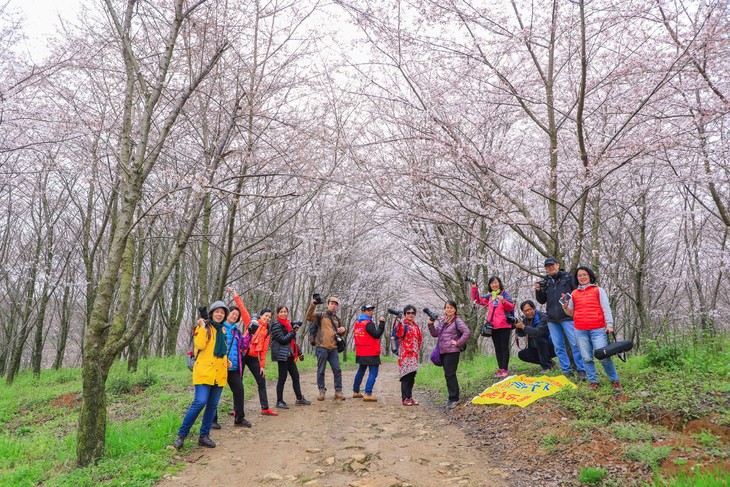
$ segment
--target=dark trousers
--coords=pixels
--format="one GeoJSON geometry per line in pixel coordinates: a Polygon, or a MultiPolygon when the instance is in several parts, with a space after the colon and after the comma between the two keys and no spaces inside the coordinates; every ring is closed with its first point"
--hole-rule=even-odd
{"type": "MultiPolygon", "coordinates": [[[[230,389],[233,395],[234,411],[234,417],[236,421],[239,421],[245,417],[244,406],[243,404],[244,400],[244,390],[242,378],[239,374],[238,370],[228,370],[228,377],[227,381],[230,389]]],[[[218,414],[216,409],[216,412],[214,422],[218,422],[218,414]]]]}
{"type": "Polygon", "coordinates": [[[334,378],[335,391],[342,392],[342,375],[340,366],[339,355],[336,349],[332,350],[326,349],[321,347],[317,347],[315,352],[317,359],[317,383],[318,389],[323,390],[325,389],[325,372],[327,363],[329,363],[332,369],[334,378]]]}
{"type": "Polygon", "coordinates": [[[401,390],[402,400],[408,399],[412,399],[412,393],[415,381],[416,371],[414,371],[407,374],[400,378],[401,386],[401,390]]]}
{"type": "Polygon", "coordinates": [[[454,352],[450,353],[441,354],[441,355],[446,383],[449,396],[449,401],[459,401],[460,395],[458,380],[456,374],[459,360],[460,352],[454,352]]]}
{"type": "Polygon", "coordinates": [[[277,402],[283,402],[283,396],[284,386],[287,379],[287,375],[291,375],[293,389],[297,400],[303,399],[300,384],[300,378],[297,366],[293,356],[289,356],[287,361],[281,361],[277,362],[278,366],[278,378],[276,392],[277,390],[277,402]]]}
{"type": "Polygon", "coordinates": [[[555,365],[552,359],[556,354],[552,342],[548,339],[544,337],[538,337],[534,339],[535,346],[531,347],[530,346],[518,352],[519,359],[525,362],[539,364],[544,369],[550,369],[555,365]]]}
{"type": "Polygon", "coordinates": [[[262,410],[270,408],[269,406],[266,388],[266,382],[262,375],[258,358],[247,355],[244,358],[244,364],[251,372],[257,384],[258,392],[261,408],[262,410]]]}
{"type": "Polygon", "coordinates": [[[494,346],[499,369],[507,370],[508,368],[510,352],[510,344],[509,342],[511,334],[511,328],[501,328],[499,329],[494,329],[492,333],[492,339],[494,346]]]}

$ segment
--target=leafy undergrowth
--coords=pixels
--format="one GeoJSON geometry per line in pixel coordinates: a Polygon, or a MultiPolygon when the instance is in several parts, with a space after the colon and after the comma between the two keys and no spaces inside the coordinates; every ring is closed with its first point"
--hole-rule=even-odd
{"type": "MultiPolygon", "coordinates": [[[[131,374],[126,371],[126,362],[114,364],[107,382],[109,421],[107,429],[105,457],[96,465],[85,468],[75,468],[76,430],[81,400],[81,369],[44,370],[38,379],[28,372],[21,373],[13,385],[0,387],[0,485],[25,486],[43,485],[54,486],[86,486],[109,485],[144,486],[154,485],[165,473],[180,470],[185,463],[169,446],[193,397],[191,375],[182,357],[141,359],[137,373],[131,374]]],[[[232,409],[232,397],[229,389],[225,388],[218,408],[223,418],[232,409]]],[[[246,400],[255,400],[256,386],[249,372],[244,375],[246,400]]],[[[298,365],[301,372],[310,369],[316,365],[311,357],[298,365]]],[[[276,366],[268,367],[269,379],[276,378],[276,366]]],[[[198,422],[190,434],[197,434],[198,422]]]]}
{"type": "MultiPolygon", "coordinates": [[[[477,406],[469,404],[465,399],[474,397],[498,379],[491,378],[497,367],[494,357],[479,356],[459,364],[458,375],[463,405],[449,413],[449,418],[462,424],[471,439],[495,460],[516,485],[691,486],[730,486],[730,342],[725,337],[709,341],[649,344],[645,356],[631,356],[626,364],[614,358],[625,393],[614,394],[599,363],[598,374],[603,386],[597,391],[590,390],[585,382],[577,381],[578,389],[568,389],[523,408],[499,405],[477,406]]],[[[416,387],[425,386],[434,391],[436,403],[444,403],[446,396],[443,369],[430,365],[419,370],[416,387]]],[[[539,367],[521,362],[513,356],[510,363],[510,373],[536,375],[539,367]]]]}

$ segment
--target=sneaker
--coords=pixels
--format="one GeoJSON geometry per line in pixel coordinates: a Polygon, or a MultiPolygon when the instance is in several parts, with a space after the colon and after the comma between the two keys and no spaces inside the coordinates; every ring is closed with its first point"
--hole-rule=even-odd
{"type": "Polygon", "coordinates": [[[362,399],[364,397],[362,393],[358,392],[353,392],[352,397],[353,398],[358,399],[362,399]]]}
{"type": "Polygon", "coordinates": [[[341,391],[336,391],[334,397],[335,400],[338,400],[345,401],[346,399],[344,395],[341,391]]]}
{"type": "Polygon", "coordinates": [[[325,389],[320,389],[318,394],[317,399],[319,401],[323,401],[325,398],[325,389]]]}
{"type": "Polygon", "coordinates": [[[623,389],[621,383],[618,381],[614,381],[616,382],[611,382],[611,384],[614,390],[614,392],[619,393],[623,392],[623,389]]]}
{"type": "Polygon", "coordinates": [[[234,422],[234,426],[239,427],[244,427],[251,428],[253,424],[244,418],[241,419],[234,422]]]}
{"type": "Polygon", "coordinates": [[[180,450],[183,446],[185,438],[184,436],[177,436],[173,443],[173,447],[177,450],[180,450]]]}
{"type": "Polygon", "coordinates": [[[367,394],[366,393],[363,397],[363,401],[366,402],[377,402],[377,398],[371,395],[367,394]]]}
{"type": "Polygon", "coordinates": [[[203,446],[209,448],[214,448],[216,447],[216,443],[212,441],[209,437],[210,436],[206,436],[202,437],[199,437],[198,441],[198,445],[203,446]]]}
{"type": "Polygon", "coordinates": [[[600,387],[599,383],[594,382],[590,382],[588,385],[588,387],[592,390],[596,390],[600,389],[600,387]]]}
{"type": "Polygon", "coordinates": [[[261,411],[261,415],[272,416],[278,416],[279,413],[270,409],[271,408],[266,408],[268,409],[262,409],[261,411]]]}
{"type": "Polygon", "coordinates": [[[214,421],[211,425],[211,429],[221,430],[220,429],[222,428],[220,424],[214,421]]]}
{"type": "Polygon", "coordinates": [[[457,405],[458,405],[459,401],[449,401],[446,406],[447,409],[450,410],[454,409],[457,405]]]}
{"type": "Polygon", "coordinates": [[[407,399],[403,399],[402,402],[403,406],[411,406],[412,404],[410,399],[406,398],[407,399]]]}
{"type": "Polygon", "coordinates": [[[409,399],[409,400],[412,406],[416,406],[419,405],[419,402],[412,398],[409,399]]]}
{"type": "Polygon", "coordinates": [[[280,409],[289,409],[289,406],[283,401],[278,401],[276,405],[277,408],[280,409]]]}
{"type": "Polygon", "coordinates": [[[578,379],[585,380],[589,380],[585,371],[580,371],[580,369],[577,373],[577,374],[578,379]]]}
{"type": "Polygon", "coordinates": [[[498,369],[495,373],[493,377],[496,378],[501,378],[501,375],[502,369],[498,369]]]}
{"type": "Polygon", "coordinates": [[[297,405],[311,405],[311,401],[307,400],[306,398],[302,397],[301,399],[297,399],[295,403],[297,405]]]}
{"type": "Polygon", "coordinates": [[[541,369],[538,373],[539,375],[543,375],[549,373],[549,369],[541,369]]]}
{"type": "Polygon", "coordinates": [[[506,369],[501,369],[501,378],[505,378],[509,376],[509,371],[506,369]]]}
{"type": "Polygon", "coordinates": [[[573,371],[567,371],[569,372],[564,372],[563,375],[567,378],[571,378],[575,375],[573,371]]]}

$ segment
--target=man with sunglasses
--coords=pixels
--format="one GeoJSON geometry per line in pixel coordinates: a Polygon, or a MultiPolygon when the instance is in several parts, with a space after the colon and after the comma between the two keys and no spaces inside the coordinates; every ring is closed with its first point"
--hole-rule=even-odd
{"type": "Polygon", "coordinates": [[[316,347],[315,354],[317,358],[317,384],[319,391],[317,399],[322,402],[325,398],[325,370],[328,362],[333,372],[335,387],[335,400],[346,400],[342,390],[342,375],[335,337],[337,335],[344,336],[346,331],[336,313],[339,308],[339,300],[337,296],[330,296],[327,301],[327,308],[323,311],[315,312],[317,301],[313,299],[306,313],[306,320],[312,323],[309,329],[311,343],[316,347]]]}

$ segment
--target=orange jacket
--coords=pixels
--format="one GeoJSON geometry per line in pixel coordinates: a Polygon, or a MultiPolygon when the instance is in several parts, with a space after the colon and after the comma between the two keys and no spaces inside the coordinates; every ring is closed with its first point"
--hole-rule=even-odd
{"type": "Polygon", "coordinates": [[[258,358],[261,369],[265,369],[266,355],[268,351],[270,342],[270,335],[267,324],[260,322],[259,326],[251,340],[251,342],[248,354],[250,356],[258,358]]]}

